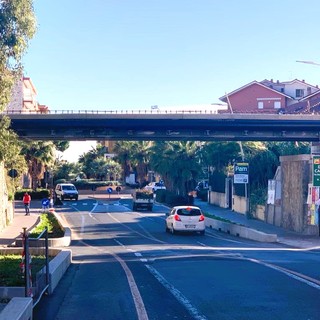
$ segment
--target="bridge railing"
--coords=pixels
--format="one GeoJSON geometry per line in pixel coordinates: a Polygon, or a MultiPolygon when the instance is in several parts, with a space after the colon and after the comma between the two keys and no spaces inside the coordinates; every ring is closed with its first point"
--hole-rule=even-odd
{"type": "Polygon", "coordinates": [[[212,114],[218,114],[217,110],[44,110],[46,111],[40,110],[6,110],[1,113],[6,115],[15,114],[33,114],[31,115],[38,114],[207,114],[205,113],[212,114]]]}
{"type": "MultiPolygon", "coordinates": [[[[214,110],[210,109],[192,110],[184,110],[178,109],[176,110],[172,109],[162,110],[158,109],[154,110],[150,110],[5,110],[0,114],[10,115],[14,115],[21,114],[25,115],[46,114],[99,114],[103,115],[106,114],[223,114],[254,115],[281,115],[282,113],[262,112],[256,111],[258,112],[232,112],[232,113],[227,110],[214,110]]],[[[291,116],[300,115],[319,115],[320,111],[313,111],[311,112],[307,112],[283,113],[285,115],[293,115],[291,116]]]]}

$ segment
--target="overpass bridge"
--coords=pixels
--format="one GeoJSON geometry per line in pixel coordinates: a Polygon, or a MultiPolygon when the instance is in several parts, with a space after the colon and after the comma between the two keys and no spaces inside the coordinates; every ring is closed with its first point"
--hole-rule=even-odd
{"type": "Polygon", "coordinates": [[[11,120],[11,128],[18,134],[21,139],[46,140],[176,140],[201,141],[302,141],[311,142],[320,141],[320,115],[314,114],[293,115],[289,114],[217,114],[213,112],[185,111],[174,112],[158,111],[51,111],[47,113],[27,112],[4,112],[1,116],[8,116],[11,120]]]}

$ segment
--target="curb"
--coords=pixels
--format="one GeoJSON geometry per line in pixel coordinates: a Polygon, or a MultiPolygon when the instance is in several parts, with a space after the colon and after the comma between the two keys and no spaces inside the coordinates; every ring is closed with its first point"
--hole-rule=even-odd
{"type": "MultiPolygon", "coordinates": [[[[32,299],[24,296],[25,294],[25,287],[0,287],[0,297],[12,298],[10,301],[0,313],[0,320],[23,320],[32,319],[33,303],[32,299]]],[[[49,248],[49,255],[54,255],[54,258],[49,263],[49,283],[48,294],[52,294],[64,274],[70,265],[72,260],[72,254],[71,250],[49,248]]],[[[0,254],[21,254],[21,248],[8,248],[6,249],[0,249],[0,254]]],[[[41,253],[41,248],[31,248],[30,250],[33,255],[41,253]]]]}
{"type": "Polygon", "coordinates": [[[206,227],[212,228],[235,236],[252,240],[260,242],[278,242],[278,238],[276,234],[269,234],[253,229],[233,223],[230,223],[221,221],[211,218],[206,217],[205,219],[206,227]]]}
{"type": "MultiPolygon", "coordinates": [[[[54,215],[62,229],[64,230],[64,236],[60,238],[50,238],[48,239],[48,243],[49,247],[66,247],[70,246],[71,242],[71,230],[70,228],[65,226],[63,220],[60,215],[55,212],[53,208],[48,210],[54,215]]],[[[43,247],[44,245],[45,239],[39,239],[36,241],[31,241],[30,243],[30,247],[43,247]]],[[[17,238],[15,242],[15,246],[20,247],[22,247],[22,238],[17,238]]]]}

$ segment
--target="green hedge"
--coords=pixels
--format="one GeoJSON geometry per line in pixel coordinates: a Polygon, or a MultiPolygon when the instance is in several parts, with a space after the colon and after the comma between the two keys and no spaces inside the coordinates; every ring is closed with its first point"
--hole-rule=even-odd
{"type": "Polygon", "coordinates": [[[50,197],[50,191],[47,189],[39,189],[36,191],[35,191],[28,189],[23,189],[15,192],[15,200],[22,200],[25,193],[27,192],[30,194],[31,198],[31,200],[39,200],[50,197]]]}
{"type": "Polygon", "coordinates": [[[224,193],[225,191],[225,180],[227,177],[224,173],[224,172],[217,171],[210,175],[209,182],[210,187],[211,185],[211,190],[215,192],[224,193]]]}
{"type": "Polygon", "coordinates": [[[160,189],[156,191],[156,201],[162,203],[164,203],[171,207],[181,205],[185,205],[189,204],[188,199],[188,197],[185,197],[177,195],[167,190],[161,189],[160,189]]]}
{"type": "Polygon", "coordinates": [[[121,186],[121,183],[118,181],[101,181],[84,179],[76,181],[69,181],[65,179],[60,179],[55,181],[55,185],[59,184],[60,183],[71,183],[75,185],[77,189],[81,190],[85,190],[89,189],[91,190],[94,188],[102,187],[107,186],[121,186]]]}
{"type": "Polygon", "coordinates": [[[197,197],[201,199],[202,201],[206,201],[207,203],[208,199],[208,189],[205,189],[197,191],[197,197]]]}

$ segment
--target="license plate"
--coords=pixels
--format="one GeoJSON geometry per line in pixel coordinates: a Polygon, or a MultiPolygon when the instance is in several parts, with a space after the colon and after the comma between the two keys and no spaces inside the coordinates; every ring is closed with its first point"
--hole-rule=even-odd
{"type": "Polygon", "coordinates": [[[195,225],[185,225],[186,228],[195,228],[195,225]]]}

